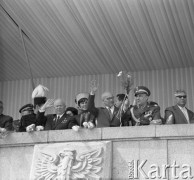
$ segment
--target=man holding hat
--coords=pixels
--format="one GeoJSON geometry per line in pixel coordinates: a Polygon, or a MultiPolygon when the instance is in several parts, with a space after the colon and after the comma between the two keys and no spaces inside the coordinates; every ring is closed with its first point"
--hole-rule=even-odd
{"type": "Polygon", "coordinates": [[[136,104],[131,107],[130,110],[130,116],[132,120],[132,125],[137,125],[139,126],[144,125],[148,125],[152,124],[154,125],[158,124],[162,124],[162,119],[160,113],[160,108],[157,103],[150,101],[148,101],[149,97],[151,93],[149,89],[147,87],[143,86],[137,86],[134,90],[135,98],[135,102],[136,104]]]}
{"type": "Polygon", "coordinates": [[[32,94],[32,98],[34,102],[34,108],[36,113],[37,113],[39,109],[46,101],[47,100],[46,95],[49,90],[48,89],[48,88],[40,84],[33,90],[32,94]]]}
{"type": "Polygon", "coordinates": [[[175,99],[176,105],[169,107],[165,109],[165,116],[166,124],[187,124],[194,123],[194,112],[193,112],[185,107],[187,102],[187,95],[185,91],[183,90],[177,90],[174,95],[175,97],[175,99]]]}
{"type": "Polygon", "coordinates": [[[87,128],[94,128],[95,126],[95,114],[92,114],[94,113],[88,111],[87,109],[87,105],[88,101],[89,93],[80,93],[76,95],[75,102],[77,105],[78,111],[79,111],[78,115],[74,116],[74,117],[76,120],[79,126],[87,128]]]}

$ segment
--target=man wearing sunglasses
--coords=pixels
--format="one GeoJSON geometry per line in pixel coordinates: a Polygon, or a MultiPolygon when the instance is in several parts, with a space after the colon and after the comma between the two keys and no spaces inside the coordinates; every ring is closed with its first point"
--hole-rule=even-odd
{"type": "Polygon", "coordinates": [[[185,107],[185,106],[187,102],[187,95],[185,91],[183,90],[177,90],[174,95],[175,95],[175,99],[176,105],[171,107],[166,108],[165,111],[165,116],[166,124],[187,124],[194,123],[194,112],[193,112],[185,107]]]}

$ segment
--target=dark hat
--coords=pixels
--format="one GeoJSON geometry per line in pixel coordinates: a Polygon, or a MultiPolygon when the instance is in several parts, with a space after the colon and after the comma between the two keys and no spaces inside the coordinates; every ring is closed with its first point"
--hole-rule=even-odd
{"type": "Polygon", "coordinates": [[[67,109],[66,107],[66,112],[69,111],[70,111],[74,114],[72,115],[78,115],[78,110],[76,108],[72,107],[68,107],[67,109]]]}
{"type": "Polygon", "coordinates": [[[39,105],[41,105],[45,103],[47,99],[46,97],[35,97],[34,100],[34,106],[39,105]]]}
{"type": "Polygon", "coordinates": [[[150,91],[147,87],[143,86],[137,86],[134,90],[135,96],[139,94],[147,94],[149,97],[151,93],[150,91]]]}
{"type": "Polygon", "coordinates": [[[33,107],[35,107],[31,104],[25,104],[27,105],[22,106],[19,111],[19,113],[26,111],[33,111],[33,107]]]}

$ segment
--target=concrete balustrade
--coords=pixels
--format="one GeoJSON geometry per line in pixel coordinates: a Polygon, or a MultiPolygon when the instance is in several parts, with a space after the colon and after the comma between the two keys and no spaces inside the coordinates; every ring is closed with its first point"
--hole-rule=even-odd
{"type": "MultiPolygon", "coordinates": [[[[166,165],[173,166],[174,161],[180,168],[176,168],[176,175],[181,177],[177,179],[183,179],[182,176],[188,176],[189,172],[183,173],[183,170],[187,171],[187,167],[181,167],[186,164],[186,165],[190,166],[191,173],[194,177],[194,125],[162,125],[160,126],[149,126],[129,127],[97,128],[92,130],[82,129],[78,132],[74,132],[73,130],[65,130],[47,131],[28,133],[11,133],[5,138],[0,140],[0,179],[3,180],[24,180],[29,179],[30,170],[33,156],[34,145],[39,144],[64,143],[69,142],[85,142],[83,143],[101,141],[110,141],[112,144],[112,159],[110,159],[112,166],[112,174],[111,172],[112,179],[129,179],[130,167],[130,162],[140,163],[146,160],[143,170],[146,175],[152,175],[152,179],[162,179],[157,174],[156,169],[159,169],[159,175],[162,176],[162,167],[166,165]],[[155,168],[155,172],[151,173],[152,172],[155,168]]],[[[169,167],[166,171],[165,179],[169,180],[174,178],[173,172],[173,167],[169,167]]],[[[145,179],[140,171],[137,179],[145,179]]]]}

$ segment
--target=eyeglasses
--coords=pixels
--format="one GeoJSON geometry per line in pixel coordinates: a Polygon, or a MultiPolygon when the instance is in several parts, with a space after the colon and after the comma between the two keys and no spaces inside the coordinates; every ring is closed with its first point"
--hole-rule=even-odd
{"type": "Polygon", "coordinates": [[[185,95],[181,96],[177,96],[175,97],[182,98],[187,98],[187,96],[185,95]]]}

